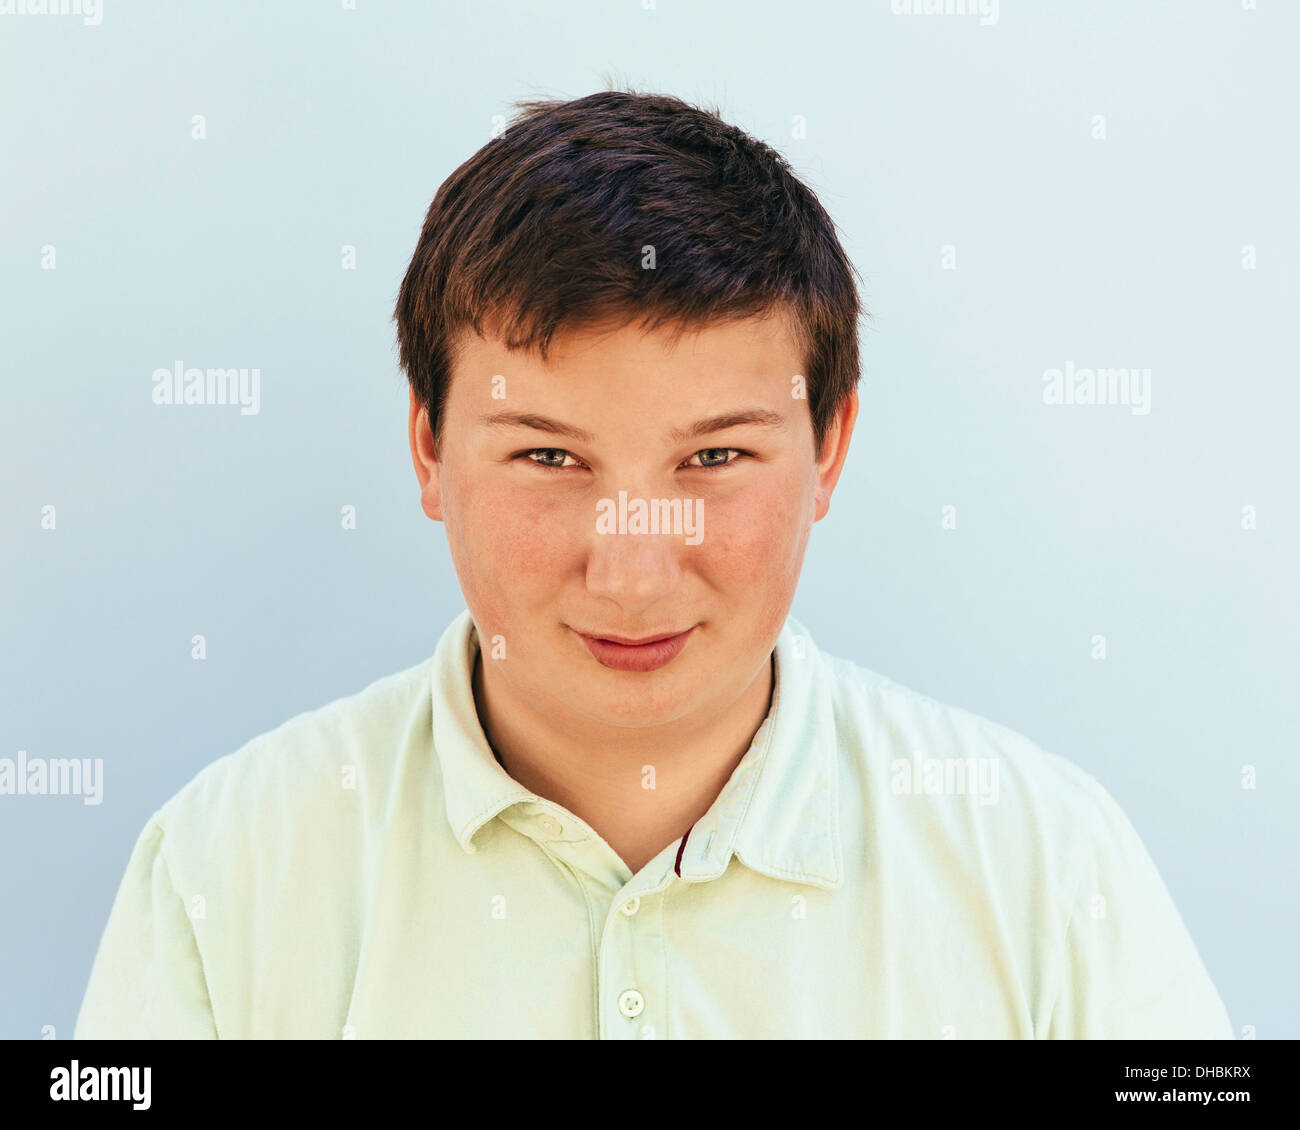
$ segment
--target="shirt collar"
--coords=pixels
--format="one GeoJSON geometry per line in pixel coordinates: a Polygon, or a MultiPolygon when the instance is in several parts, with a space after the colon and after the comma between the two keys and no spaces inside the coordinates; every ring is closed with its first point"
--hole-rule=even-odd
{"type": "MultiPolygon", "coordinates": [[[[723,874],[733,853],[747,866],[772,877],[828,888],[839,887],[842,877],[833,714],[826,662],[801,624],[788,617],[777,640],[773,702],[751,745],[709,810],[691,829],[677,865],[683,881],[707,881],[723,874]]],[[[434,750],[442,770],[446,814],[455,839],[467,853],[477,851],[473,838],[481,827],[511,805],[538,801],[536,795],[509,777],[496,760],[480,726],[471,686],[479,639],[469,610],[454,618],[439,642],[432,662],[432,733],[434,750]]]]}

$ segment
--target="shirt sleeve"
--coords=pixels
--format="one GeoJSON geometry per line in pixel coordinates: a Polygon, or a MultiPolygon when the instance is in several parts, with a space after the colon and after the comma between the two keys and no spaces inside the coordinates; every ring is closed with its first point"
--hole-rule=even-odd
{"type": "Polygon", "coordinates": [[[1126,815],[1104,789],[1094,783],[1097,804],[1091,833],[1080,846],[1084,862],[1071,904],[1071,916],[1066,928],[1059,989],[1048,1027],[1047,1038],[1089,1039],[1234,1039],[1231,1021],[1156,866],[1126,815]]]}
{"type": "Polygon", "coordinates": [[[175,888],[164,852],[164,830],[152,819],[138,838],[114,902],[93,966],[74,1032],[74,1039],[218,1039],[200,952],[182,895],[175,888]]]}

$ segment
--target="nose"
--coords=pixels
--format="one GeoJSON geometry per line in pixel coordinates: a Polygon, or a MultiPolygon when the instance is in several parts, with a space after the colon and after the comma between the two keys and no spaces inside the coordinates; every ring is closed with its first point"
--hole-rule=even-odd
{"type": "MultiPolygon", "coordinates": [[[[614,532],[598,532],[596,517],[593,513],[586,576],[587,589],[592,595],[612,599],[631,615],[639,614],[675,592],[682,576],[681,554],[689,550],[681,532],[668,531],[656,533],[620,532],[624,526],[614,526],[614,532]]],[[[632,495],[627,496],[629,506],[642,496],[632,495]]],[[[620,500],[616,496],[611,500],[616,508],[620,500]]],[[[635,528],[629,520],[626,529],[635,528]]]]}

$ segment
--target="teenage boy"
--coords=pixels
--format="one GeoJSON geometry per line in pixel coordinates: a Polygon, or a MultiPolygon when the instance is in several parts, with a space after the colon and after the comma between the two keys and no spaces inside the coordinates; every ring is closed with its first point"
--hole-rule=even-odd
{"type": "Polygon", "coordinates": [[[821,652],[790,612],[812,524],[826,516],[857,417],[859,303],[853,269],[824,210],[777,153],[717,117],[670,97],[608,91],[571,101],[533,103],[441,185],[430,208],[395,309],[402,364],[410,380],[409,440],[424,513],[443,524],[465,602],[428,661],[279,727],[208,767],[153,815],[137,842],[102,941],[75,1033],[80,1037],[969,1038],[1232,1037],[1230,1021],[1156,868],[1121,809],[1089,775],[1010,731],[821,652]]]}

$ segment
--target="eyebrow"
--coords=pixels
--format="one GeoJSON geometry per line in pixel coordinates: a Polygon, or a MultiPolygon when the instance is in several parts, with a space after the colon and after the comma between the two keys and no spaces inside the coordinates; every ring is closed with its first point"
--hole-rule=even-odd
{"type": "MultiPolygon", "coordinates": [[[[702,419],[687,427],[670,429],[668,437],[671,442],[677,442],[739,426],[755,426],[779,429],[786,428],[786,419],[781,414],[765,408],[748,408],[702,419]]],[[[480,416],[479,423],[492,428],[526,428],[542,431],[588,443],[594,442],[596,437],[585,430],[538,414],[509,411],[503,411],[480,416]]]]}

